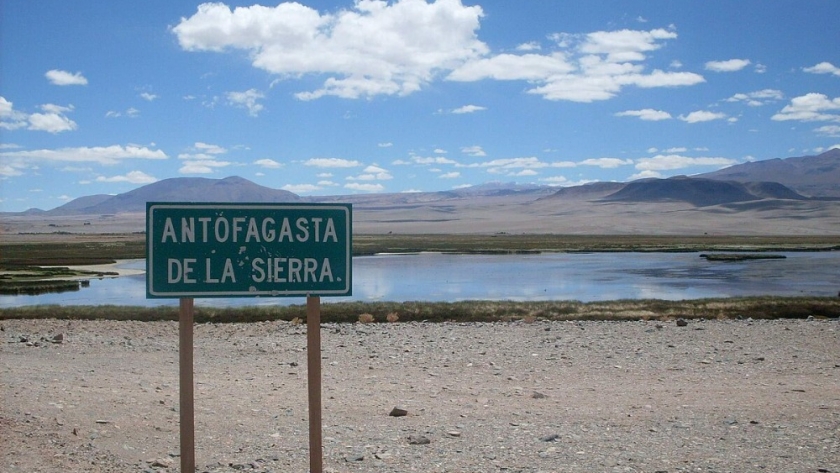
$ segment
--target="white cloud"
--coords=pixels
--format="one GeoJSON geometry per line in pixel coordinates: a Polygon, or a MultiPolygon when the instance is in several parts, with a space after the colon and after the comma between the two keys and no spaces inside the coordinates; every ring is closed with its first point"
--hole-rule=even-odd
{"type": "Polygon", "coordinates": [[[360,191],[365,192],[382,192],[385,188],[381,184],[377,184],[361,183],[352,182],[344,185],[344,188],[352,190],[360,191]]]}
{"type": "Polygon", "coordinates": [[[452,172],[444,173],[438,176],[439,178],[444,179],[452,179],[460,177],[460,172],[454,171],[452,172]]]}
{"type": "Polygon", "coordinates": [[[264,109],[263,105],[258,103],[257,102],[265,97],[264,94],[254,89],[250,89],[242,92],[227,92],[226,96],[229,104],[235,107],[247,109],[250,116],[255,117],[264,109]]]}
{"type": "Polygon", "coordinates": [[[314,192],[321,190],[321,187],[311,184],[288,184],[281,187],[281,189],[294,193],[298,194],[302,194],[314,192]]]}
{"type": "Polygon", "coordinates": [[[424,165],[437,164],[447,164],[454,165],[459,163],[451,159],[443,157],[424,157],[414,156],[411,161],[416,164],[424,165]]]}
{"type": "Polygon", "coordinates": [[[749,93],[738,93],[725,100],[728,102],[744,102],[751,106],[760,106],[770,102],[780,100],[784,98],[784,94],[780,90],[774,89],[765,89],[749,93]]]}
{"type": "Polygon", "coordinates": [[[140,93],[140,97],[147,101],[153,101],[158,98],[159,98],[159,96],[151,93],[145,92],[140,93]]]}
{"type": "Polygon", "coordinates": [[[835,67],[832,63],[826,62],[822,62],[814,66],[802,69],[806,72],[817,74],[831,74],[836,76],[840,76],[840,67],[835,67]]]}
{"type": "Polygon", "coordinates": [[[539,95],[548,100],[565,100],[579,102],[589,102],[609,99],[615,96],[626,86],[635,86],[643,88],[689,86],[704,82],[704,78],[698,74],[686,72],[665,72],[658,69],[646,74],[643,63],[647,58],[646,54],[662,47],[663,41],[677,38],[675,31],[655,29],[650,31],[623,30],[617,31],[600,31],[582,35],[556,34],[552,36],[560,50],[544,54],[501,54],[472,61],[453,71],[447,79],[461,81],[475,81],[485,79],[526,81],[535,85],[526,92],[539,95]]]}
{"type": "Polygon", "coordinates": [[[654,121],[667,120],[672,118],[671,114],[665,111],[650,109],[644,109],[640,110],[630,110],[616,113],[615,116],[620,117],[630,116],[639,118],[646,121],[654,121]]]}
{"type": "Polygon", "coordinates": [[[777,121],[786,121],[790,120],[803,121],[840,121],[840,97],[829,99],[826,95],[817,93],[810,93],[803,96],[796,97],[791,100],[790,104],[786,106],[778,113],[772,116],[771,119],[777,121]]]}
{"type": "Polygon", "coordinates": [[[432,151],[436,154],[446,154],[447,152],[446,150],[439,148],[437,148],[432,151]]]}
{"type": "Polygon", "coordinates": [[[329,95],[347,98],[371,97],[377,95],[406,95],[416,91],[434,78],[438,71],[449,70],[469,59],[486,52],[487,47],[475,37],[482,11],[479,6],[463,6],[460,1],[440,1],[432,3],[414,0],[391,2],[365,0],[356,2],[352,8],[321,14],[316,10],[298,3],[287,2],[271,7],[256,5],[232,9],[221,3],[203,3],[192,17],[183,19],[172,30],[183,49],[190,51],[223,51],[236,48],[247,51],[254,66],[287,79],[307,74],[328,75],[321,88],[297,94],[298,99],[309,100],[329,95]]]}
{"type": "Polygon", "coordinates": [[[813,130],[817,133],[823,135],[834,137],[840,136],[840,126],[836,125],[826,125],[813,130]]]}
{"type": "Polygon", "coordinates": [[[457,114],[461,114],[474,113],[474,112],[487,110],[487,108],[482,106],[470,105],[466,105],[455,109],[450,113],[457,114]]]}
{"type": "Polygon", "coordinates": [[[381,143],[378,143],[377,146],[381,148],[386,148],[391,147],[394,145],[390,142],[385,142],[381,143]]]}
{"type": "Polygon", "coordinates": [[[695,111],[685,115],[680,115],[679,119],[688,123],[696,123],[705,122],[723,119],[727,118],[726,114],[720,112],[700,111],[695,111]]]}
{"type": "Polygon", "coordinates": [[[193,145],[195,149],[203,153],[212,154],[223,154],[227,152],[227,149],[224,148],[217,145],[201,142],[197,142],[193,145]]]}
{"type": "Polygon", "coordinates": [[[361,162],[354,160],[349,160],[337,158],[312,158],[302,163],[305,165],[322,168],[344,168],[357,167],[362,165],[361,162]]]}
{"type": "Polygon", "coordinates": [[[389,171],[385,169],[375,165],[371,165],[366,167],[360,175],[347,177],[348,180],[359,180],[363,181],[380,180],[389,180],[393,178],[389,171]]]}
{"type": "Polygon", "coordinates": [[[254,162],[254,164],[264,168],[275,169],[280,168],[284,165],[274,160],[265,158],[264,159],[260,159],[254,162]]]}
{"type": "Polygon", "coordinates": [[[13,103],[1,96],[0,97],[0,129],[13,130],[25,127],[28,122],[28,115],[22,112],[14,110],[13,103]]]}
{"type": "Polygon", "coordinates": [[[719,61],[710,61],[705,64],[705,69],[715,72],[732,72],[739,71],[751,64],[751,61],[747,59],[729,59],[731,60],[719,61]]]}
{"type": "Polygon", "coordinates": [[[110,177],[100,176],[96,178],[96,182],[126,182],[134,184],[148,184],[156,182],[158,179],[141,171],[131,171],[124,175],[119,175],[110,177]]]}
{"type": "Polygon", "coordinates": [[[46,72],[45,76],[52,84],[61,86],[74,85],[87,85],[88,81],[81,73],[82,72],[71,73],[67,71],[59,70],[54,69],[46,72]]]}
{"type": "Polygon", "coordinates": [[[461,152],[470,156],[477,157],[482,157],[486,156],[486,153],[481,146],[473,145],[474,146],[462,147],[461,152]]]}
{"type": "Polygon", "coordinates": [[[659,155],[648,158],[638,158],[635,168],[641,171],[659,171],[680,169],[695,166],[711,166],[720,168],[737,164],[736,160],[720,157],[688,157],[675,154],[669,155],[659,155]]]}
{"type": "Polygon", "coordinates": [[[178,172],[182,174],[206,174],[213,173],[215,168],[220,168],[229,166],[233,163],[226,161],[221,161],[214,159],[193,159],[185,161],[183,165],[178,172]]]}
{"type": "Polygon", "coordinates": [[[11,177],[23,175],[23,171],[21,171],[20,167],[15,166],[8,164],[2,163],[0,166],[0,176],[7,177],[11,177]]]}
{"type": "Polygon", "coordinates": [[[534,51],[542,49],[541,48],[541,46],[538,42],[534,41],[533,41],[525,43],[519,44],[516,48],[517,51],[534,51]]]}
{"type": "Polygon", "coordinates": [[[169,158],[163,151],[150,149],[146,147],[113,145],[105,147],[84,147],[34,150],[30,151],[14,151],[0,153],[0,157],[12,159],[37,160],[53,162],[93,162],[108,165],[114,164],[127,159],[148,159],[157,160],[169,158]]]}
{"type": "Polygon", "coordinates": [[[594,166],[605,169],[616,168],[620,166],[629,165],[633,164],[633,160],[629,159],[624,160],[617,158],[594,158],[590,159],[587,159],[577,164],[581,165],[594,166]]]}
{"type": "Polygon", "coordinates": [[[647,170],[631,175],[627,180],[647,179],[652,178],[662,178],[664,177],[661,173],[654,171],[647,170]]]}

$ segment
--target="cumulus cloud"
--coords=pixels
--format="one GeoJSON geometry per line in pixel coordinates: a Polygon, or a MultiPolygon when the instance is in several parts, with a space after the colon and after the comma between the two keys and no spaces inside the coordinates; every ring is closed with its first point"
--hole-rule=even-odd
{"type": "Polygon", "coordinates": [[[751,61],[747,59],[729,59],[731,60],[717,61],[710,61],[705,64],[705,69],[715,72],[732,72],[739,71],[751,64],[751,61]]]}
{"type": "Polygon", "coordinates": [[[444,173],[438,176],[439,178],[444,179],[454,179],[460,177],[460,172],[454,171],[450,172],[444,173]]]}
{"type": "Polygon", "coordinates": [[[52,149],[28,150],[19,150],[0,153],[0,157],[12,159],[37,160],[51,162],[90,162],[108,165],[115,164],[126,159],[146,159],[159,160],[169,158],[163,151],[139,146],[126,146],[114,145],[105,147],[83,147],[52,149]]]}
{"type": "Polygon", "coordinates": [[[578,163],[579,165],[594,166],[607,169],[612,168],[616,168],[621,166],[633,164],[633,160],[629,159],[624,160],[617,158],[594,158],[590,159],[587,159],[578,163]]]}
{"type": "MultiPolygon", "coordinates": [[[[653,172],[657,171],[681,169],[696,166],[708,166],[720,168],[737,164],[736,160],[720,157],[691,157],[675,154],[669,155],[658,155],[648,158],[641,158],[636,161],[635,168],[640,171],[649,171],[653,172]]],[[[649,176],[653,178],[659,176],[649,176]]]]}
{"type": "Polygon", "coordinates": [[[738,93],[725,100],[728,102],[743,102],[750,106],[761,106],[770,102],[777,101],[783,99],[784,95],[780,90],[774,89],[765,89],[756,91],[749,93],[738,93]]]}
{"type": "Polygon", "coordinates": [[[219,156],[226,153],[227,149],[217,145],[200,142],[196,142],[190,152],[178,154],[178,158],[185,161],[181,168],[179,168],[179,173],[184,174],[209,174],[214,172],[214,169],[230,166],[232,163],[228,161],[218,160],[219,156]]]}
{"type": "Polygon", "coordinates": [[[348,180],[367,181],[376,180],[389,180],[393,178],[389,171],[385,169],[375,165],[371,165],[366,167],[362,172],[363,173],[356,176],[352,176],[345,178],[348,180]]]}
{"type": "Polygon", "coordinates": [[[806,72],[817,74],[831,74],[836,76],[840,76],[840,67],[835,67],[832,63],[826,62],[822,62],[814,66],[802,69],[806,72]]]}
{"type": "Polygon", "coordinates": [[[349,160],[338,158],[312,158],[303,162],[304,165],[322,168],[348,168],[362,166],[361,162],[354,160],[349,160]]]}
{"type": "Polygon", "coordinates": [[[620,117],[630,116],[631,117],[637,117],[642,120],[649,121],[654,121],[667,120],[672,118],[671,114],[665,111],[650,109],[644,109],[640,110],[630,110],[616,113],[615,116],[620,117]]]}
{"type": "Polygon", "coordinates": [[[232,9],[223,3],[203,3],[192,17],[183,19],[172,29],[182,48],[188,51],[221,51],[239,49],[247,52],[254,66],[286,79],[306,74],[322,74],[327,76],[321,88],[296,94],[299,99],[310,100],[329,95],[347,98],[371,97],[377,95],[405,95],[416,91],[434,78],[439,71],[452,69],[466,60],[486,52],[487,47],[475,37],[483,11],[479,6],[463,6],[460,1],[442,1],[431,3],[415,0],[404,0],[393,2],[366,0],[356,2],[352,8],[322,14],[316,10],[298,3],[287,2],[271,7],[256,5],[232,9]]]}
{"type": "Polygon", "coordinates": [[[255,117],[264,109],[263,105],[257,102],[265,97],[265,95],[255,89],[251,89],[241,92],[227,92],[226,96],[229,104],[235,107],[247,109],[250,116],[255,117]]]}
{"type": "Polygon", "coordinates": [[[840,136],[840,126],[836,125],[827,125],[818,128],[814,130],[816,133],[827,136],[836,137],[840,136]]]}
{"type": "Polygon", "coordinates": [[[284,165],[274,160],[266,158],[260,159],[255,161],[254,164],[261,167],[265,168],[274,169],[280,168],[284,165]]]}
{"type": "Polygon", "coordinates": [[[663,29],[640,31],[627,29],[616,31],[600,31],[582,35],[559,34],[552,35],[558,50],[542,54],[500,54],[473,60],[454,70],[447,78],[456,81],[475,81],[485,79],[526,81],[536,85],[526,91],[549,100],[563,100],[579,102],[589,102],[609,99],[615,96],[626,86],[634,86],[644,88],[687,86],[705,82],[704,78],[698,74],[687,72],[667,72],[656,69],[647,74],[643,63],[647,58],[647,54],[662,47],[664,41],[677,38],[676,32],[663,29]]]}
{"type": "Polygon", "coordinates": [[[459,1],[398,0],[393,2],[365,0],[355,2],[352,8],[323,13],[298,3],[286,2],[270,7],[256,5],[232,9],[223,3],[203,3],[190,18],[183,18],[172,30],[184,50],[221,52],[239,50],[247,52],[253,66],[277,75],[279,81],[295,79],[308,74],[326,76],[320,88],[296,93],[297,99],[310,100],[331,96],[353,99],[385,95],[408,95],[440,77],[455,81],[471,82],[485,79],[526,81],[532,84],[528,92],[553,100],[588,102],[613,98],[624,86],[653,87],[687,86],[704,82],[703,77],[695,73],[654,71],[647,73],[642,63],[650,53],[678,35],[668,29],[599,31],[584,35],[554,34],[555,49],[544,53],[537,42],[520,44],[514,53],[492,54],[487,45],[477,38],[483,12],[480,6],[465,6],[459,1]]]}
{"type": "Polygon", "coordinates": [[[477,157],[482,157],[486,156],[486,153],[481,146],[474,145],[472,146],[462,147],[461,152],[470,156],[477,157]]]}
{"type": "Polygon", "coordinates": [[[315,192],[322,189],[319,186],[311,184],[288,184],[281,187],[281,189],[298,194],[302,194],[315,192]]]}
{"type": "Polygon", "coordinates": [[[96,182],[105,182],[109,183],[120,182],[125,182],[133,184],[148,184],[156,182],[158,179],[141,171],[131,171],[124,175],[111,176],[111,177],[100,176],[96,178],[96,182]]]}
{"type": "Polygon", "coordinates": [[[77,129],[77,124],[65,115],[75,109],[72,105],[64,106],[53,104],[45,104],[40,106],[41,112],[29,114],[14,109],[13,103],[7,100],[3,97],[0,97],[0,129],[13,130],[24,128],[35,131],[44,131],[55,134],[66,131],[71,131],[77,129]]]}
{"type": "Polygon", "coordinates": [[[46,78],[53,84],[61,86],[74,85],[87,85],[88,81],[80,72],[72,73],[66,71],[54,69],[45,73],[46,78]]]}
{"type": "Polygon", "coordinates": [[[147,92],[141,92],[140,97],[147,101],[153,101],[159,97],[158,95],[147,92]]]}
{"type": "Polygon", "coordinates": [[[474,113],[474,112],[487,110],[487,108],[485,107],[474,105],[466,105],[455,109],[450,113],[457,114],[461,114],[474,113]]]}
{"type": "Polygon", "coordinates": [[[696,123],[705,122],[723,119],[727,118],[726,114],[720,112],[700,111],[695,111],[685,115],[680,115],[679,119],[688,123],[696,123]]]}
{"type": "Polygon", "coordinates": [[[364,192],[382,192],[385,188],[381,184],[361,183],[356,182],[352,182],[342,186],[347,189],[364,192]]]}
{"type": "Polygon", "coordinates": [[[840,97],[832,99],[823,94],[815,93],[810,93],[805,95],[793,98],[789,105],[785,106],[780,112],[772,116],[771,119],[777,121],[787,121],[791,120],[808,122],[811,121],[840,121],[840,97]]]}

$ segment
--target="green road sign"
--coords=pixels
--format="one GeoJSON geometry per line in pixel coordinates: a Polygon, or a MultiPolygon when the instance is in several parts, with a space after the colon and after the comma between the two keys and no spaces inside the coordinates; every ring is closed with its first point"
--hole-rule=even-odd
{"type": "Polygon", "coordinates": [[[147,298],[306,296],[348,296],[352,294],[352,227],[352,209],[350,204],[250,204],[228,203],[161,203],[149,202],[146,211],[147,279],[147,298]]]}

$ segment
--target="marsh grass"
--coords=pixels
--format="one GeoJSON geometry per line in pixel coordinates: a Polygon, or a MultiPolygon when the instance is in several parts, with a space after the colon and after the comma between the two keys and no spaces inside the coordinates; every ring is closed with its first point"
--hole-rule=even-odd
{"type": "MultiPolygon", "coordinates": [[[[515,321],[534,322],[541,320],[673,320],[678,318],[689,319],[800,319],[812,316],[816,318],[840,318],[840,298],[798,297],[749,297],[743,298],[705,299],[678,301],[650,300],[623,300],[603,302],[553,301],[522,302],[504,301],[416,302],[373,302],[322,303],[321,308],[321,320],[325,323],[386,323],[390,321],[389,314],[399,314],[398,322],[511,322],[515,321]],[[363,322],[360,314],[366,316],[363,322]]],[[[178,307],[96,306],[71,306],[45,305],[0,309],[0,319],[128,320],[145,321],[178,320],[178,307]]],[[[306,320],[306,305],[260,306],[228,308],[196,306],[194,317],[197,323],[243,323],[278,320],[301,323],[306,320]]]]}

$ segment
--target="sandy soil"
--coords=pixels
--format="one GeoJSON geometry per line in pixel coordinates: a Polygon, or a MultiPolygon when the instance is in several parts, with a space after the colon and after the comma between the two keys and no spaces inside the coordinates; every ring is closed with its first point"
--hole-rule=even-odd
{"type": "MultiPolygon", "coordinates": [[[[683,328],[672,322],[555,322],[479,324],[326,324],[322,328],[324,466],[331,472],[537,472],[840,471],[840,323],[836,320],[785,321],[693,321],[683,328]],[[396,405],[408,411],[405,417],[388,416],[396,405]]],[[[7,472],[137,472],[178,471],[179,462],[177,323],[30,321],[0,321],[0,470],[7,472]]],[[[196,460],[200,471],[306,472],[308,468],[305,326],[282,322],[195,326],[196,460]]]]}

